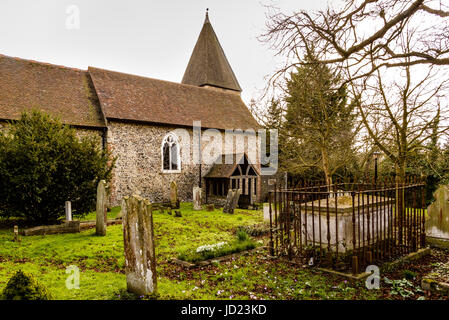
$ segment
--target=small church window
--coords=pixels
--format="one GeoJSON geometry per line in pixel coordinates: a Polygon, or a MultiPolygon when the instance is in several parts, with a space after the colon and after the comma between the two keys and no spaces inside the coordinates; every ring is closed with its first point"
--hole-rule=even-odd
{"type": "Polygon", "coordinates": [[[163,139],[162,146],[162,171],[168,173],[179,172],[181,171],[180,152],[179,144],[178,140],[176,136],[170,133],[163,139]]]}

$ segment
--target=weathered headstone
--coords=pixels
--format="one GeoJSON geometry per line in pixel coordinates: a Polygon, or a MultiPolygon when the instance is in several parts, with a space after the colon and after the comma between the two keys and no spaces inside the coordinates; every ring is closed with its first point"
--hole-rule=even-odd
{"type": "Polygon", "coordinates": [[[239,189],[230,189],[228,192],[227,198],[225,204],[223,208],[223,212],[233,214],[234,212],[234,210],[237,206],[239,198],[241,194],[241,190],[239,189]]]}
{"type": "Polygon", "coordinates": [[[107,203],[106,184],[105,180],[101,180],[98,184],[97,191],[96,214],[96,234],[102,236],[106,236],[107,222],[107,203]]]}
{"type": "Polygon", "coordinates": [[[72,221],[72,216],[71,201],[66,201],[65,204],[65,219],[67,222],[72,221]]]}
{"type": "Polygon", "coordinates": [[[177,185],[175,181],[172,181],[170,184],[170,204],[172,208],[179,208],[178,191],[177,185]]]}
{"type": "Polygon", "coordinates": [[[427,209],[428,219],[425,223],[426,235],[431,237],[449,239],[449,186],[441,186],[435,191],[434,196],[435,200],[427,209]]]}
{"type": "Polygon", "coordinates": [[[229,188],[227,196],[226,201],[223,208],[223,213],[233,213],[232,204],[233,204],[233,200],[235,192],[235,191],[229,188]]]}
{"type": "Polygon", "coordinates": [[[156,263],[154,242],[153,221],[153,216],[151,203],[137,195],[129,197],[124,197],[122,201],[123,219],[124,255],[125,253],[125,269],[127,281],[127,287],[128,291],[141,295],[156,293],[157,289],[156,263]]]}
{"type": "Polygon", "coordinates": [[[175,210],[175,215],[173,216],[178,217],[182,217],[181,211],[177,210],[175,210]]]}
{"type": "MultiPolygon", "coordinates": [[[[263,206],[263,213],[264,221],[270,221],[270,204],[268,203],[264,203],[263,206]]],[[[271,213],[273,221],[274,219],[274,209],[272,204],[272,211],[271,213]]]]}
{"type": "Polygon", "coordinates": [[[202,189],[199,187],[194,187],[193,190],[193,209],[197,211],[202,210],[202,189]]]}
{"type": "Polygon", "coordinates": [[[16,242],[18,242],[19,238],[18,237],[19,233],[18,232],[18,227],[16,224],[14,227],[14,237],[13,241],[16,242]]]}
{"type": "Polygon", "coordinates": [[[237,207],[240,196],[242,192],[242,190],[240,189],[236,189],[234,194],[232,206],[232,213],[233,213],[235,208],[237,207]]]}

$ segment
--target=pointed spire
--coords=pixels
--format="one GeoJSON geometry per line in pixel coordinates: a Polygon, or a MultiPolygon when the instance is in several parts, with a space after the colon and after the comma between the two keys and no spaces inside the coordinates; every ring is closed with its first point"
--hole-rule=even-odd
{"type": "Polygon", "coordinates": [[[204,24],[205,23],[210,23],[209,17],[208,13],[209,9],[208,7],[206,10],[206,16],[204,24]]]}
{"type": "Polygon", "coordinates": [[[181,83],[199,86],[211,86],[241,92],[241,88],[227,59],[209,20],[209,13],[207,8],[204,23],[186,70],[181,83]]]}

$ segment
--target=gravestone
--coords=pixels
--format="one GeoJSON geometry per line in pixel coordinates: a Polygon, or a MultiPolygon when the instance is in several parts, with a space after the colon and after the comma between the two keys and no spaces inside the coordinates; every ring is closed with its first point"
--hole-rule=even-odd
{"type": "Polygon", "coordinates": [[[232,213],[236,207],[237,209],[237,207],[241,193],[242,193],[242,190],[240,189],[235,189],[233,200],[232,207],[232,213]]]}
{"type": "Polygon", "coordinates": [[[199,187],[194,187],[193,190],[193,209],[197,211],[202,210],[202,189],[199,187]]]}
{"type": "Polygon", "coordinates": [[[175,181],[172,181],[170,184],[170,204],[172,208],[179,208],[178,191],[177,185],[175,181]]]}
{"type": "Polygon", "coordinates": [[[223,212],[233,214],[234,212],[234,210],[237,206],[239,198],[241,194],[241,190],[239,189],[230,189],[228,192],[227,198],[225,204],[223,208],[223,212]]]}
{"type": "Polygon", "coordinates": [[[65,204],[65,219],[67,222],[72,221],[72,216],[71,201],[66,201],[65,204]]]}
{"type": "Polygon", "coordinates": [[[233,207],[232,209],[233,200],[235,192],[234,190],[230,189],[229,188],[227,196],[226,201],[223,208],[223,213],[233,213],[233,207]]]}
{"type": "Polygon", "coordinates": [[[98,184],[97,191],[96,214],[96,234],[102,236],[106,236],[107,218],[107,203],[106,184],[105,180],[101,180],[98,184]]]}
{"type": "Polygon", "coordinates": [[[206,211],[211,212],[213,212],[215,209],[214,204],[207,204],[206,207],[206,211]]]}
{"type": "Polygon", "coordinates": [[[440,186],[434,193],[435,200],[427,209],[428,218],[425,223],[426,232],[426,236],[437,238],[449,239],[449,186],[440,186]]]}
{"type": "Polygon", "coordinates": [[[13,241],[16,242],[20,241],[19,240],[18,235],[19,234],[18,231],[18,227],[16,224],[14,227],[14,237],[13,241]]]}
{"type": "MultiPolygon", "coordinates": [[[[264,203],[263,206],[263,213],[264,221],[270,221],[270,204],[268,203],[264,203]]],[[[274,221],[274,208],[272,203],[272,210],[271,214],[272,218],[272,221],[274,221]]]]}
{"type": "Polygon", "coordinates": [[[127,196],[122,199],[124,248],[125,262],[125,268],[128,291],[136,294],[143,295],[154,293],[157,291],[156,261],[155,254],[153,224],[153,215],[151,203],[137,195],[127,196]]]}

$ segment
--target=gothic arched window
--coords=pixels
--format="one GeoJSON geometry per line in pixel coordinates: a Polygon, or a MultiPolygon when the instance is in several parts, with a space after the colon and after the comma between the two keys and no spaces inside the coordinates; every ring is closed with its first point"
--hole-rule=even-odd
{"type": "Polygon", "coordinates": [[[173,134],[170,133],[163,139],[161,148],[162,156],[162,171],[168,173],[179,172],[181,171],[180,150],[179,143],[177,137],[173,134]]]}

